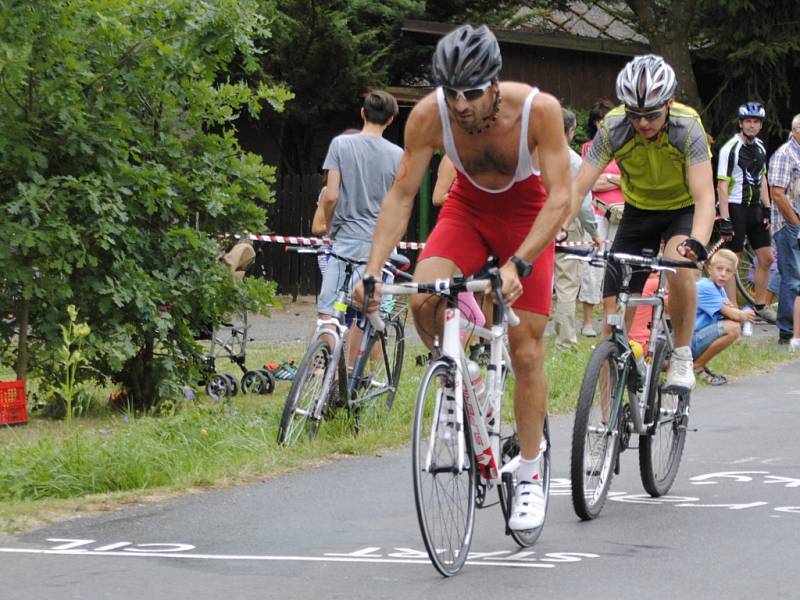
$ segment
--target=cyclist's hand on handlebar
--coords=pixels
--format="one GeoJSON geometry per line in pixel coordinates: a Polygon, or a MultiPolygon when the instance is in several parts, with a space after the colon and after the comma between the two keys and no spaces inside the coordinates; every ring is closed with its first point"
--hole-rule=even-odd
{"type": "Polygon", "coordinates": [[[516,265],[508,260],[501,268],[500,271],[502,282],[502,293],[506,304],[510,306],[523,294],[523,287],[520,280],[516,265]]]}
{"type": "Polygon", "coordinates": [[[688,260],[696,262],[703,261],[709,256],[705,246],[693,237],[686,237],[677,247],[677,251],[680,255],[688,260]]]}
{"type": "MultiPolygon", "coordinates": [[[[371,313],[379,308],[381,301],[380,278],[375,278],[374,287],[372,293],[368,299],[368,303],[367,312],[371,313]]],[[[358,281],[354,287],[352,297],[352,305],[359,310],[363,307],[365,299],[365,292],[364,279],[358,281]]]]}

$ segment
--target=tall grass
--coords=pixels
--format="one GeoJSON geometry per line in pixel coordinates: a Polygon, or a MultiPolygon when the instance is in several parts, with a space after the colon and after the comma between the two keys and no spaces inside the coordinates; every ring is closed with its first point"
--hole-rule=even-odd
{"type": "MultiPolygon", "coordinates": [[[[409,441],[415,393],[424,370],[414,360],[423,350],[411,347],[407,352],[401,385],[391,412],[365,425],[357,436],[350,416],[344,410],[323,424],[317,440],[291,448],[278,447],[275,437],[289,383],[279,382],[273,396],[240,396],[219,404],[206,398],[180,406],[173,416],[132,418],[114,413],[95,419],[78,419],[69,430],[63,423],[34,419],[25,427],[0,429],[0,532],[11,532],[31,524],[21,516],[39,513],[42,506],[53,509],[53,503],[41,504],[44,500],[86,498],[127,491],[143,495],[154,490],[171,493],[189,488],[219,486],[282,473],[338,456],[374,453],[409,441]]],[[[547,352],[546,369],[549,385],[549,411],[554,414],[572,410],[592,345],[585,340],[575,351],[547,352]]],[[[793,356],[776,350],[775,346],[753,342],[734,346],[718,358],[714,366],[728,375],[738,375],[771,368],[793,356]]],[[[264,347],[251,353],[253,366],[279,357],[300,357],[302,346],[264,347]]],[[[508,401],[506,415],[513,414],[508,401]]],[[[70,511],[77,507],[73,500],[70,511]]]]}

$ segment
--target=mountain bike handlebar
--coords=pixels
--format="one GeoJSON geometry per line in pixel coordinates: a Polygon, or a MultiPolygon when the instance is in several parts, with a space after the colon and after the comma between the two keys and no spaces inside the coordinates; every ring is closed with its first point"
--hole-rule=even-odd
{"type": "Polygon", "coordinates": [[[646,256],[617,252],[613,252],[609,250],[603,251],[595,249],[591,250],[557,246],[556,251],[560,253],[574,255],[576,260],[582,260],[596,266],[602,266],[604,262],[609,262],[649,268],[654,271],[667,270],[673,270],[677,268],[684,268],[701,269],[700,264],[693,261],[672,259],[661,256],[646,256]]]}

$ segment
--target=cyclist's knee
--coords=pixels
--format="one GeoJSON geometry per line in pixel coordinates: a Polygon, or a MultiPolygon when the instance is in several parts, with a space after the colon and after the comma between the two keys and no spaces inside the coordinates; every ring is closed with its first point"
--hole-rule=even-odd
{"type": "Polygon", "coordinates": [[[543,368],[543,362],[544,354],[542,344],[531,341],[531,343],[526,344],[521,347],[511,349],[510,354],[517,381],[533,377],[543,368]]]}

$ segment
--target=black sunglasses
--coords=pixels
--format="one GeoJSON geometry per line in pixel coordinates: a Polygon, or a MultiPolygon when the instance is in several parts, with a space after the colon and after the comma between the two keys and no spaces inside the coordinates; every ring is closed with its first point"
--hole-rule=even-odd
{"type": "Polygon", "coordinates": [[[666,106],[662,108],[655,110],[643,113],[639,112],[626,108],[625,111],[626,117],[629,121],[634,122],[638,121],[643,118],[648,121],[652,121],[656,120],[664,114],[666,106]]]}
{"type": "Polygon", "coordinates": [[[467,102],[475,101],[484,95],[491,85],[491,81],[481,86],[473,88],[457,88],[444,86],[443,89],[446,97],[450,100],[456,101],[459,97],[463,97],[467,102]]]}

